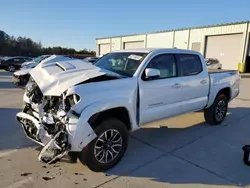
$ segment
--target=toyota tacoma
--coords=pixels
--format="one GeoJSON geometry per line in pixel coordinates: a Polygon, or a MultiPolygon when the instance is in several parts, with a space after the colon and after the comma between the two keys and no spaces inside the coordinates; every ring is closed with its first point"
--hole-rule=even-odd
{"type": "Polygon", "coordinates": [[[67,154],[73,159],[78,159],[94,171],[105,171],[116,165],[124,155],[129,141],[129,133],[138,129],[151,122],[195,111],[203,111],[206,122],[212,125],[219,125],[225,119],[229,102],[238,96],[241,76],[237,70],[207,70],[206,61],[200,53],[195,51],[175,49],[135,49],[111,52],[99,59],[94,65],[77,60],[71,60],[38,65],[30,71],[30,79],[26,87],[23,99],[23,110],[17,114],[17,118],[29,138],[43,146],[39,154],[39,160],[50,164],[55,162],[67,154]]]}

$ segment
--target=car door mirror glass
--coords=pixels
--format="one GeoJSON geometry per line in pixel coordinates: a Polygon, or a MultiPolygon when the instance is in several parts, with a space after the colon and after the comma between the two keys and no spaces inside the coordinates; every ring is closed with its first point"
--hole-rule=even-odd
{"type": "Polygon", "coordinates": [[[157,69],[151,68],[147,68],[145,71],[145,76],[147,80],[155,79],[160,77],[160,71],[157,69]]]}

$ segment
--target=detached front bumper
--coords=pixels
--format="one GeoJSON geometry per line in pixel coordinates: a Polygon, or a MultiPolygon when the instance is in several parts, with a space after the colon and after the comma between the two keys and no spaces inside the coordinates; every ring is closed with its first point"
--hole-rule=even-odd
{"type": "Polygon", "coordinates": [[[24,132],[28,138],[37,143],[43,146],[46,145],[36,136],[38,135],[38,131],[40,127],[38,120],[34,117],[30,115],[23,112],[18,112],[16,116],[18,122],[22,125],[24,132]]]}
{"type": "MultiPolygon", "coordinates": [[[[67,114],[68,119],[67,124],[65,124],[67,136],[67,140],[69,147],[69,151],[79,152],[86,146],[97,136],[94,131],[89,124],[85,119],[81,117],[79,118],[69,113],[67,114]]],[[[44,129],[45,125],[40,123],[39,122],[38,118],[39,118],[38,112],[34,112],[37,116],[33,116],[23,112],[19,112],[16,116],[17,120],[22,126],[25,133],[28,138],[37,143],[43,146],[44,146],[54,137],[50,135],[49,135],[47,131],[44,129]]]]}

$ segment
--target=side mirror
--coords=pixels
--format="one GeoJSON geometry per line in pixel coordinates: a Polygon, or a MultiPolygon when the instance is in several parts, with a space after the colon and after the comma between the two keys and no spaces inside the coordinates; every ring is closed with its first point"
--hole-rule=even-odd
{"type": "Polygon", "coordinates": [[[147,80],[150,80],[155,79],[160,77],[160,71],[157,69],[151,68],[147,68],[145,71],[145,75],[147,80]]]}

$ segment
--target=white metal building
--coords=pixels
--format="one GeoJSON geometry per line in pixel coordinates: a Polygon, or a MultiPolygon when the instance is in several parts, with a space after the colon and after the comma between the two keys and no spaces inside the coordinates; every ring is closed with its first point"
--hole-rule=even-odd
{"type": "Polygon", "coordinates": [[[130,35],[118,36],[114,37],[98,38],[96,40],[96,51],[98,56],[101,56],[109,52],[122,49],[143,48],[172,48],[174,47],[182,49],[188,49],[195,50],[200,52],[207,58],[217,58],[222,64],[222,69],[238,69],[238,63],[246,63],[246,71],[250,72],[250,51],[250,44],[249,40],[250,30],[250,21],[240,22],[225,24],[208,26],[192,28],[188,28],[173,30],[162,31],[150,33],[130,35]]]}

